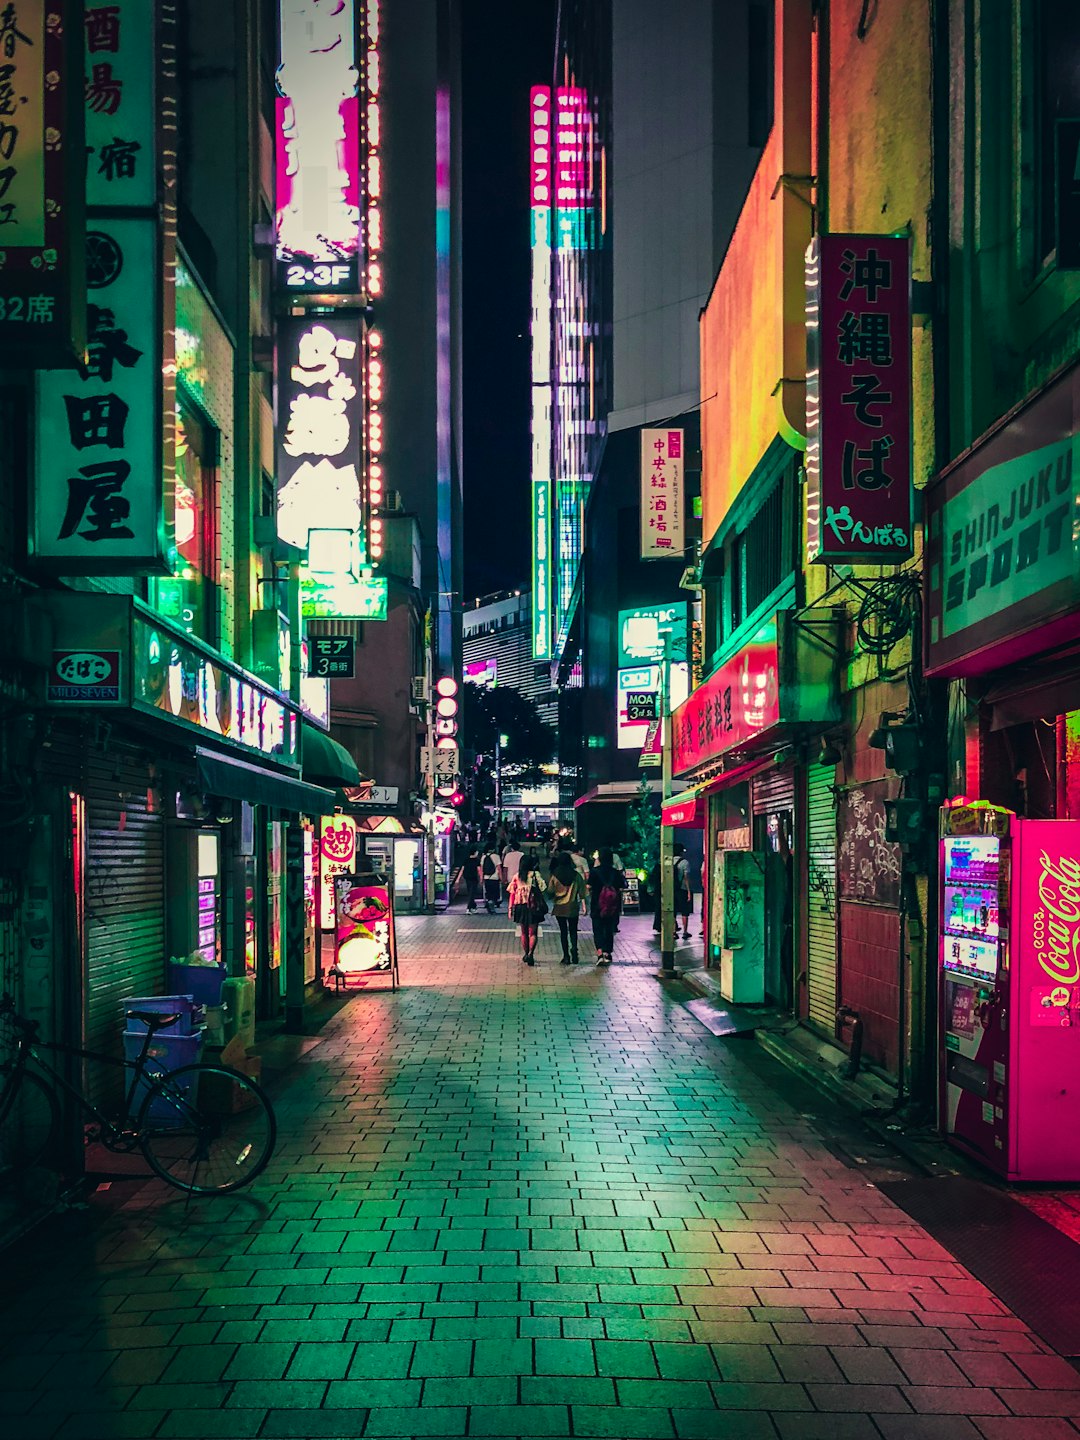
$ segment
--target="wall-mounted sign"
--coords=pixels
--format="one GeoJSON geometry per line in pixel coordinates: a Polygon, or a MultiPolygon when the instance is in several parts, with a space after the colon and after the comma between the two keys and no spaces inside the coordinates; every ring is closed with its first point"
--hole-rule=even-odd
{"type": "Polygon", "coordinates": [[[278,495],[277,520],[279,537],[303,550],[308,548],[310,530],[336,531],[356,537],[361,563],[365,557],[366,518],[360,474],[363,416],[361,390],[360,317],[349,311],[326,316],[282,319],[278,328],[279,375],[277,430],[278,495]]]}
{"type": "Polygon", "coordinates": [[[979,673],[1037,653],[1080,634],[1080,540],[1074,520],[1080,506],[1080,367],[1074,367],[949,468],[926,492],[927,540],[927,672],[959,675],[979,673]]]}
{"type": "Polygon", "coordinates": [[[682,558],[685,546],[685,505],[683,476],[685,431],[678,429],[643,429],[641,433],[640,490],[640,554],[642,559],[682,558]]]}
{"type": "Polygon", "coordinates": [[[673,773],[681,774],[740,745],[745,744],[780,722],[779,652],[775,617],[760,629],[746,646],[730,658],[701,686],[697,688],[673,715],[673,773]]]}
{"type": "Polygon", "coordinates": [[[47,680],[47,702],[52,703],[122,703],[121,652],[117,650],[54,650],[47,680]]]}
{"type": "Polygon", "coordinates": [[[173,460],[164,453],[164,416],[174,408],[174,378],[163,374],[159,226],[154,218],[119,217],[94,221],[87,238],[87,358],[81,369],[37,375],[37,426],[32,549],[36,559],[57,564],[65,574],[133,574],[165,569],[166,542],[165,491],[173,460]]]}
{"type": "MultiPolygon", "coordinates": [[[[662,665],[648,664],[622,668],[617,671],[617,749],[636,749],[644,747],[652,724],[660,722],[664,674],[662,665]]],[[[671,664],[669,674],[669,708],[674,709],[688,697],[688,668],[684,660],[671,664]]]]}
{"type": "Polygon", "coordinates": [[[276,171],[278,284],[291,292],[356,293],[359,288],[360,175],[359,110],[354,0],[279,0],[281,61],[277,74],[278,95],[276,101],[277,151],[276,171]]]}
{"type": "Polygon", "coordinates": [[[828,234],[815,237],[807,253],[807,555],[810,562],[864,561],[901,562],[913,554],[911,447],[911,356],[910,241],[903,236],[828,234]]]}
{"type": "Polygon", "coordinates": [[[552,652],[551,567],[551,292],[552,264],[551,260],[553,124],[552,95],[549,86],[533,86],[530,91],[530,183],[531,307],[530,332],[531,368],[531,422],[532,646],[534,660],[549,660],[552,652]]]}
{"type": "Polygon", "coordinates": [[[309,638],[311,671],[313,676],[325,678],[352,678],[355,674],[355,638],[351,636],[318,635],[309,638]]]}
{"type": "Polygon", "coordinates": [[[685,661],[687,657],[687,605],[683,603],[646,606],[618,611],[618,667],[663,662],[666,648],[671,661],[685,661]]]}
{"type": "Polygon", "coordinates": [[[158,147],[155,92],[157,82],[155,16],[158,7],[143,0],[108,0],[108,4],[88,0],[84,18],[85,71],[86,196],[89,206],[153,207],[157,202],[157,169],[158,147]]]}
{"type": "Polygon", "coordinates": [[[358,577],[344,574],[332,577],[312,574],[305,566],[300,566],[300,577],[302,613],[305,618],[328,619],[385,620],[387,616],[388,598],[388,583],[386,578],[377,576],[358,577]]]}
{"type": "Polygon", "coordinates": [[[556,128],[552,182],[554,191],[556,226],[555,242],[558,249],[583,249],[590,247],[593,236],[594,211],[593,206],[595,177],[599,169],[593,153],[593,119],[586,91],[580,87],[557,87],[555,94],[556,128]]]}
{"type": "Polygon", "coordinates": [[[6,0],[0,11],[0,365],[36,368],[71,364],[84,350],[84,140],[80,30],[83,8],[69,0],[6,0]]]}

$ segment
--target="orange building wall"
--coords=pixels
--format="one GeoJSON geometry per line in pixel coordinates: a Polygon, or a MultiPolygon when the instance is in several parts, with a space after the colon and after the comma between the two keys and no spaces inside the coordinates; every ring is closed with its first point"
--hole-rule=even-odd
{"type": "Polygon", "coordinates": [[[805,354],[804,255],[811,236],[811,8],[809,0],[776,0],[775,114],[773,128],[752,181],[744,207],[702,317],[700,327],[703,477],[703,535],[708,544],[743,485],[778,434],[800,450],[805,444],[805,354]]]}

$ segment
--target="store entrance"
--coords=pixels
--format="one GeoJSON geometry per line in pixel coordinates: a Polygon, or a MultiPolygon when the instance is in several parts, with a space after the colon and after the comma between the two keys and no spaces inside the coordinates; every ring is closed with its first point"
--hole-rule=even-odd
{"type": "Polygon", "coordinates": [[[793,1009],[794,930],[793,812],[791,808],[766,812],[755,817],[755,850],[764,857],[764,981],[767,1000],[785,1010],[793,1009]]]}

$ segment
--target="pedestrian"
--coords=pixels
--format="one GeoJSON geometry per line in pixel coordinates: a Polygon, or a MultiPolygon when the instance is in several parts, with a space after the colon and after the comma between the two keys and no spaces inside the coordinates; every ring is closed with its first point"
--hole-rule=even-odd
{"type": "Polygon", "coordinates": [[[501,861],[498,851],[492,846],[488,847],[481,862],[481,874],[484,891],[484,903],[488,914],[495,914],[501,902],[501,861]]]}
{"type": "Polygon", "coordinates": [[[659,859],[649,870],[647,885],[654,902],[654,916],[652,926],[654,933],[660,934],[661,929],[662,907],[662,874],[659,859]]]}
{"type": "Polygon", "coordinates": [[[480,886],[480,858],[478,848],[471,844],[462,862],[462,873],[466,891],[468,913],[476,913],[476,901],[480,886]]]}
{"type": "Polygon", "coordinates": [[[586,890],[585,882],[567,849],[559,849],[553,858],[548,883],[548,892],[552,898],[552,909],[558,924],[563,955],[560,964],[567,965],[579,963],[578,946],[578,917],[583,913],[586,890]]]}
{"type": "Polygon", "coordinates": [[[613,956],[613,944],[622,908],[622,893],[625,886],[623,871],[615,866],[612,849],[605,847],[600,850],[597,864],[589,874],[590,908],[594,941],[597,951],[597,966],[611,965],[613,956]]]}
{"type": "Polygon", "coordinates": [[[523,852],[520,846],[511,842],[507,845],[502,854],[502,867],[503,879],[509,894],[509,887],[519,871],[519,867],[523,859],[523,852]]]}
{"type": "Polygon", "coordinates": [[[590,871],[589,861],[585,855],[580,842],[572,839],[569,844],[572,861],[587,883],[590,871]]]}
{"type": "Polygon", "coordinates": [[[533,966],[539,926],[547,912],[548,907],[541,888],[538,873],[531,858],[525,855],[517,873],[510,881],[508,897],[508,912],[512,921],[520,926],[523,963],[533,966]]]}
{"type": "Polygon", "coordinates": [[[693,912],[692,896],[689,864],[685,856],[685,846],[677,843],[674,847],[674,872],[673,870],[675,928],[677,934],[680,918],[682,922],[682,938],[687,941],[690,937],[690,918],[693,912]]]}

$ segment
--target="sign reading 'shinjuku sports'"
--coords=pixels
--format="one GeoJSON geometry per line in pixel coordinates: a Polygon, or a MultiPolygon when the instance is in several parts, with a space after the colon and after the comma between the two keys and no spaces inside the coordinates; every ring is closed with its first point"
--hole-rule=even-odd
{"type": "Polygon", "coordinates": [[[910,241],[902,236],[826,234],[815,238],[807,253],[807,557],[812,562],[900,562],[912,556],[910,241]]]}

